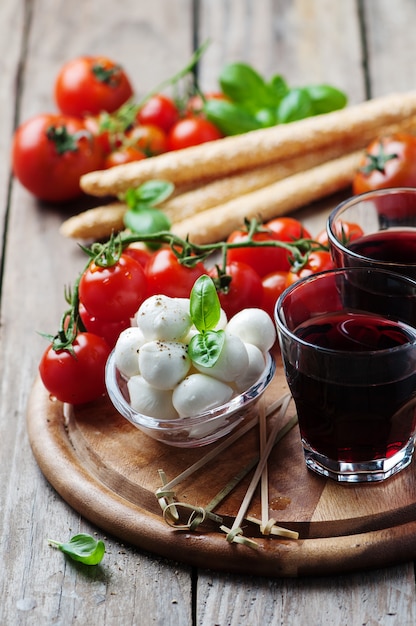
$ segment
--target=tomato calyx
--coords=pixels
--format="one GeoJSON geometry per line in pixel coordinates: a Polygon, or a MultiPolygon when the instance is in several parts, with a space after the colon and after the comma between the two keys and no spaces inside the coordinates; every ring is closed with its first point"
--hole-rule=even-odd
{"type": "Polygon", "coordinates": [[[92,140],[92,136],[90,132],[86,130],[82,130],[75,133],[69,133],[67,127],[63,125],[61,126],[51,126],[47,128],[46,133],[47,139],[53,143],[58,154],[61,155],[70,152],[75,152],[79,149],[78,145],[78,141],[83,138],[87,138],[88,140],[92,140]]]}
{"type": "Polygon", "coordinates": [[[360,168],[360,172],[365,175],[368,175],[375,171],[377,171],[383,174],[385,173],[385,167],[387,162],[391,160],[399,158],[399,155],[396,153],[387,153],[384,148],[383,143],[380,141],[378,145],[379,146],[377,154],[366,153],[366,157],[368,160],[367,164],[360,168]]]}
{"type": "Polygon", "coordinates": [[[98,63],[93,64],[91,70],[96,79],[100,82],[107,84],[111,86],[117,86],[120,82],[120,73],[123,69],[117,64],[111,67],[107,67],[103,64],[98,62],[98,63]]]}
{"type": "Polygon", "coordinates": [[[112,234],[109,240],[105,243],[95,243],[89,248],[82,246],[80,246],[89,257],[91,259],[86,267],[93,265],[98,269],[101,268],[109,268],[117,264],[123,252],[123,244],[120,235],[116,236],[112,234]]]}

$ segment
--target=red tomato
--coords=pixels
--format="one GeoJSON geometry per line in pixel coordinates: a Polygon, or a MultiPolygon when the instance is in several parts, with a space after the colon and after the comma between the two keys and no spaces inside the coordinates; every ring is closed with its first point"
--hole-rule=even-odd
{"type": "MultiPolygon", "coordinates": [[[[346,243],[349,241],[353,241],[364,235],[363,229],[357,224],[350,222],[342,222],[337,229],[337,235],[346,243]]],[[[315,239],[319,243],[323,246],[329,247],[328,234],[326,228],[321,231],[315,239]]]]}
{"type": "Polygon", "coordinates": [[[79,300],[85,307],[90,315],[103,321],[110,322],[122,321],[134,316],[146,296],[146,279],[144,271],[140,264],[130,256],[122,254],[117,263],[109,267],[101,267],[92,262],[82,275],[79,282],[79,300]]]}
{"type": "MultiPolygon", "coordinates": [[[[229,319],[243,308],[260,307],[263,294],[263,290],[261,278],[253,268],[246,264],[241,262],[233,262],[226,265],[226,273],[231,277],[231,281],[227,293],[219,291],[218,294],[221,306],[229,319]]],[[[209,275],[213,278],[217,278],[217,270],[214,268],[209,271],[209,275]]]]}
{"type": "Polygon", "coordinates": [[[264,228],[270,230],[274,238],[281,241],[291,242],[302,238],[311,239],[311,235],[308,230],[304,227],[300,221],[290,217],[279,217],[271,220],[264,224],[264,228]]]}
{"type": "Polygon", "coordinates": [[[143,151],[148,156],[153,156],[167,151],[168,147],[167,134],[157,126],[148,124],[149,125],[141,125],[133,127],[126,135],[126,140],[128,144],[143,151]]]}
{"type": "Polygon", "coordinates": [[[128,77],[122,67],[107,57],[101,56],[84,56],[72,60],[63,65],[57,76],[54,89],[56,103],[62,113],[78,117],[83,117],[87,115],[96,115],[103,111],[110,113],[114,112],[133,95],[133,90],[128,77]]]}
{"type": "Polygon", "coordinates": [[[12,161],[13,173],[23,186],[40,199],[45,201],[56,202],[71,200],[81,196],[82,192],[79,183],[80,177],[87,172],[99,169],[103,166],[103,154],[93,135],[87,130],[81,120],[62,115],[48,114],[40,114],[26,121],[16,130],[13,140],[12,149],[12,161]]]}
{"type": "Polygon", "coordinates": [[[143,244],[137,243],[139,244],[132,244],[128,246],[124,249],[124,254],[128,255],[135,259],[143,268],[146,266],[152,255],[151,252],[146,249],[143,244]]]}
{"type": "Polygon", "coordinates": [[[265,275],[262,280],[263,290],[263,294],[260,306],[268,313],[274,321],[274,310],[277,299],[287,286],[287,276],[288,272],[280,271],[265,275]]]}
{"type": "Polygon", "coordinates": [[[416,137],[405,133],[398,133],[380,138],[370,143],[362,159],[358,170],[353,180],[353,194],[359,194],[376,189],[395,187],[416,187],[416,137]]]}
{"type": "Polygon", "coordinates": [[[86,116],[84,119],[85,126],[95,137],[105,156],[122,145],[124,138],[124,131],[123,133],[116,129],[116,127],[113,128],[111,122],[107,120],[108,123],[101,122],[100,116],[86,116]]]}
{"type": "Polygon", "coordinates": [[[174,102],[169,98],[162,94],[156,94],[148,99],[139,110],[136,118],[139,123],[143,125],[153,125],[158,127],[167,133],[178,120],[179,118],[179,112],[174,102]]]}
{"type": "Polygon", "coordinates": [[[331,255],[328,251],[314,251],[309,254],[309,258],[305,266],[297,272],[289,271],[287,274],[287,278],[286,285],[288,286],[300,279],[315,273],[328,270],[333,268],[334,264],[332,260],[331,255]]]}
{"type": "MultiPolygon", "coordinates": [[[[227,251],[227,263],[238,262],[242,262],[252,267],[261,277],[276,271],[288,271],[290,267],[288,259],[288,251],[283,248],[275,246],[259,247],[248,247],[232,248],[227,251]]],[[[228,243],[238,243],[247,241],[248,237],[247,232],[242,230],[238,230],[231,233],[227,240],[228,243]]],[[[253,237],[254,241],[273,241],[274,237],[267,233],[255,233],[253,237]]]]}
{"type": "Polygon", "coordinates": [[[110,347],[103,338],[91,333],[79,333],[73,343],[74,356],[67,350],[54,351],[51,345],[45,350],[39,365],[39,372],[43,383],[51,395],[60,401],[73,404],[81,404],[92,401],[105,393],[105,383],[104,376],[106,362],[110,352],[110,347]]]}
{"type": "Polygon", "coordinates": [[[162,248],[153,254],[145,268],[145,272],[148,286],[148,296],[152,295],[163,294],[172,297],[183,297],[188,298],[195,281],[203,274],[207,273],[202,263],[198,263],[195,267],[189,268],[181,264],[170,248],[162,248]]]}
{"type": "Polygon", "coordinates": [[[96,317],[90,315],[83,304],[80,302],[79,309],[79,313],[82,321],[87,331],[103,338],[112,349],[114,347],[121,332],[131,325],[130,317],[129,319],[113,322],[104,321],[96,317]]]}
{"type": "Polygon", "coordinates": [[[106,169],[119,165],[135,161],[139,161],[146,158],[144,152],[133,147],[123,147],[115,150],[106,156],[103,167],[106,169]]]}
{"type": "Polygon", "coordinates": [[[168,134],[168,146],[170,150],[177,150],[219,139],[223,136],[217,127],[209,121],[200,117],[190,117],[179,120],[171,129],[168,134]]]}

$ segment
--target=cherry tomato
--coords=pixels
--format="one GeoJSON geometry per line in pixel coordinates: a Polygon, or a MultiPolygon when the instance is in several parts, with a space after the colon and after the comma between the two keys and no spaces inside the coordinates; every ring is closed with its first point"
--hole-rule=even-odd
{"type": "Polygon", "coordinates": [[[54,89],[56,103],[62,113],[82,118],[86,115],[96,115],[103,111],[110,113],[115,111],[133,95],[133,91],[130,81],[122,67],[110,59],[104,56],[83,56],[72,60],[63,65],[56,78],[54,89]]]}
{"type": "Polygon", "coordinates": [[[84,123],[86,127],[95,137],[105,156],[122,145],[124,138],[124,131],[122,134],[116,127],[112,128],[112,124],[108,119],[106,124],[100,120],[100,116],[86,116],[84,119],[84,123]]]}
{"type": "Polygon", "coordinates": [[[39,366],[39,371],[42,382],[51,395],[60,401],[73,404],[83,404],[94,400],[105,393],[105,384],[104,375],[106,362],[110,352],[110,347],[103,338],[91,333],[79,333],[73,343],[73,354],[67,350],[55,351],[50,344],[42,356],[39,366]]]}
{"type": "Polygon", "coordinates": [[[163,294],[172,297],[183,297],[188,298],[195,281],[203,274],[207,273],[202,263],[197,263],[195,267],[189,268],[181,264],[173,252],[170,248],[162,248],[153,254],[146,266],[145,271],[148,287],[148,296],[152,295],[163,294]]]}
{"type": "Polygon", "coordinates": [[[288,286],[300,279],[315,273],[328,270],[334,267],[330,252],[326,251],[314,251],[310,253],[309,258],[305,266],[298,271],[288,271],[287,276],[286,285],[288,286]]]}
{"type": "Polygon", "coordinates": [[[274,321],[274,310],[277,299],[287,286],[287,276],[288,272],[284,271],[277,272],[271,273],[262,278],[263,294],[260,306],[268,313],[274,321]]]}
{"type": "Polygon", "coordinates": [[[146,101],[140,109],[136,118],[139,123],[143,125],[153,125],[158,127],[167,133],[178,120],[179,118],[179,112],[174,102],[166,96],[162,94],[155,94],[146,101]]]}
{"type": "MultiPolygon", "coordinates": [[[[261,277],[276,271],[288,271],[290,267],[287,250],[283,248],[274,246],[261,247],[248,247],[232,248],[227,251],[227,263],[238,262],[242,262],[252,267],[261,277]]],[[[242,230],[236,230],[230,234],[227,240],[230,243],[238,243],[247,241],[248,235],[246,231],[242,230]]],[[[273,241],[274,237],[268,233],[261,232],[253,235],[254,241],[273,241]]]]}
{"type": "Polygon", "coordinates": [[[104,168],[107,169],[119,165],[135,161],[139,161],[145,159],[146,155],[140,150],[133,147],[127,147],[121,147],[107,155],[104,161],[104,168]]]}
{"type": "MultiPolygon", "coordinates": [[[[336,233],[341,237],[344,242],[353,241],[364,235],[363,229],[357,224],[350,222],[342,222],[342,226],[340,225],[337,229],[340,233],[336,233]]],[[[323,246],[329,247],[328,233],[325,227],[317,236],[314,240],[321,244],[323,246]]]]}
{"type": "Polygon", "coordinates": [[[380,138],[370,143],[362,159],[357,172],[353,180],[353,194],[359,194],[376,189],[405,186],[410,187],[416,187],[416,137],[405,133],[398,133],[380,138]]]}
{"type": "Polygon", "coordinates": [[[152,255],[150,251],[145,248],[144,244],[138,243],[136,244],[132,244],[128,246],[124,249],[124,254],[128,255],[135,259],[143,268],[146,266],[152,255]]]}
{"type": "MultiPolygon", "coordinates": [[[[263,294],[263,290],[261,278],[253,268],[246,264],[241,262],[232,262],[226,265],[226,273],[231,277],[231,281],[227,293],[219,291],[218,295],[221,306],[229,319],[243,308],[260,307],[263,294]]],[[[215,279],[218,271],[214,268],[209,270],[209,275],[215,279]]]]}
{"type": "Polygon", "coordinates": [[[76,118],[53,114],[40,114],[24,122],[16,131],[13,139],[12,150],[12,161],[13,173],[23,186],[42,201],[59,202],[75,199],[83,194],[79,184],[80,177],[87,172],[99,169],[103,166],[103,154],[93,135],[86,129],[82,121],[76,118]]]}
{"type": "Polygon", "coordinates": [[[146,296],[146,279],[144,271],[140,264],[130,256],[122,254],[116,264],[109,267],[100,267],[92,261],[87,269],[83,273],[79,282],[79,295],[80,301],[85,307],[90,315],[104,321],[113,322],[122,321],[134,316],[146,296]]]}
{"type": "Polygon", "coordinates": [[[157,126],[148,124],[149,125],[141,125],[133,127],[126,135],[126,141],[132,146],[141,150],[146,156],[153,156],[167,151],[168,147],[167,134],[157,126]]]}
{"type": "Polygon", "coordinates": [[[302,223],[294,218],[288,217],[278,217],[280,218],[275,218],[265,223],[264,228],[268,229],[277,240],[289,242],[302,238],[310,239],[311,235],[307,229],[302,224],[302,223]]]}
{"type": "Polygon", "coordinates": [[[105,321],[89,314],[84,305],[80,302],[79,309],[79,313],[82,321],[87,331],[103,338],[112,349],[114,347],[121,332],[130,326],[131,322],[130,318],[124,320],[113,322],[105,321]]]}
{"type": "Polygon", "coordinates": [[[179,120],[171,129],[168,134],[168,146],[170,150],[177,150],[219,139],[223,136],[217,127],[209,121],[203,118],[197,117],[190,117],[179,120]]]}

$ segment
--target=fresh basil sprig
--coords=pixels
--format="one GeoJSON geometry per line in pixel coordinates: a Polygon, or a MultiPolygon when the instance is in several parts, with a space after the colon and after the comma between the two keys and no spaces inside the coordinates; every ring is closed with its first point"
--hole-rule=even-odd
{"type": "Polygon", "coordinates": [[[233,135],[293,121],[343,108],[347,103],[347,97],[343,92],[329,85],[315,85],[298,88],[290,88],[284,78],[279,75],[274,75],[268,82],[252,67],[243,63],[232,63],[223,68],[219,77],[219,83],[223,93],[227,96],[227,100],[211,99],[207,100],[204,105],[204,111],[208,119],[218,126],[225,135],[233,135]]]}
{"type": "Polygon", "coordinates": [[[193,362],[204,367],[211,367],[217,362],[223,347],[225,339],[225,334],[223,330],[214,330],[220,320],[221,308],[217,292],[213,281],[208,275],[203,275],[196,280],[191,291],[190,298],[190,315],[193,323],[199,332],[191,338],[188,348],[188,353],[193,362]]]}
{"type": "Polygon", "coordinates": [[[98,565],[102,560],[105,553],[105,543],[101,540],[95,540],[90,534],[78,534],[73,536],[68,543],[63,543],[53,540],[48,540],[50,544],[60,550],[74,560],[87,565],[98,565]]]}
{"type": "MultiPolygon", "coordinates": [[[[170,229],[171,224],[168,218],[157,206],[171,195],[174,189],[174,185],[171,182],[162,180],[153,180],[145,182],[137,188],[132,188],[127,191],[124,196],[124,200],[129,208],[124,215],[124,225],[131,231],[140,235],[146,235],[168,230],[170,229]]],[[[153,248],[156,246],[148,246],[153,248]]]]}

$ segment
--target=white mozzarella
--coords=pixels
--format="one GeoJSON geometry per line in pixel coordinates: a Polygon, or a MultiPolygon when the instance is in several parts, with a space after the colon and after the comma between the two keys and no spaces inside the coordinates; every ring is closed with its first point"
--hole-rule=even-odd
{"type": "Polygon", "coordinates": [[[200,373],[188,375],[174,390],[172,397],[173,405],[181,417],[187,417],[196,416],[203,412],[221,405],[229,401],[233,394],[233,389],[228,385],[210,376],[200,373]]]}
{"type": "Polygon", "coordinates": [[[187,352],[187,347],[184,343],[177,342],[161,341],[155,340],[146,343],[140,348],[139,357],[138,357],[140,373],[148,383],[159,389],[173,389],[187,374],[192,364],[187,352]]]}
{"type": "Polygon", "coordinates": [[[185,298],[173,298],[163,295],[156,295],[148,298],[141,305],[136,315],[136,321],[137,325],[142,331],[147,340],[178,341],[187,335],[192,323],[189,311],[189,300],[185,298]]]}
{"type": "Polygon", "coordinates": [[[200,372],[216,378],[223,381],[229,382],[233,382],[248,366],[249,361],[247,351],[244,343],[239,337],[226,332],[225,335],[225,341],[223,347],[216,363],[212,367],[207,367],[194,363],[194,365],[200,372]]]}
{"type": "Polygon", "coordinates": [[[141,330],[137,327],[130,327],[121,332],[115,346],[114,353],[115,365],[122,375],[127,378],[139,374],[139,361],[138,357],[140,348],[145,342],[144,336],[141,330]]]}
{"type": "Polygon", "coordinates": [[[145,415],[161,420],[169,420],[178,418],[178,414],[174,408],[172,402],[172,391],[157,389],[147,383],[142,376],[138,375],[130,378],[127,384],[128,391],[130,396],[130,405],[136,411],[145,415]]]}
{"type": "Polygon", "coordinates": [[[227,332],[231,333],[238,336],[246,343],[254,344],[264,353],[268,352],[272,347],[276,340],[276,329],[269,315],[264,310],[257,308],[249,308],[242,310],[233,316],[229,321],[226,328],[227,332]]]}
{"type": "Polygon", "coordinates": [[[258,380],[265,368],[266,362],[263,354],[259,348],[253,344],[249,344],[245,344],[249,359],[249,362],[247,367],[240,376],[235,379],[235,384],[238,391],[242,392],[246,390],[258,380]]]}

